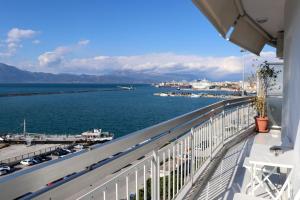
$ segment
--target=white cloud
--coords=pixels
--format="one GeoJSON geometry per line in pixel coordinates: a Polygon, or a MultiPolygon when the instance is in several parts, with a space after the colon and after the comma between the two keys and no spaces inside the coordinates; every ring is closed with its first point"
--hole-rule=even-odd
{"type": "Polygon", "coordinates": [[[265,60],[273,61],[277,61],[274,52],[263,52],[260,58],[252,54],[248,54],[243,57],[239,56],[231,56],[217,57],[211,56],[189,55],[184,55],[172,53],[157,53],[141,55],[127,56],[105,56],[101,55],[93,57],[65,59],[64,55],[68,54],[68,50],[61,54],[57,49],[51,54],[44,54],[39,57],[40,65],[43,66],[50,66],[49,63],[55,63],[56,69],[55,67],[56,72],[79,73],[98,74],[117,73],[115,72],[125,71],[144,72],[152,74],[177,73],[193,73],[201,75],[201,73],[211,74],[212,75],[221,77],[227,75],[241,73],[242,71],[244,61],[245,62],[247,71],[251,70],[253,63],[258,64],[265,60]]]}
{"type": "Polygon", "coordinates": [[[5,41],[5,47],[6,49],[2,52],[0,52],[0,56],[3,57],[9,57],[15,54],[19,48],[23,47],[22,46],[21,42],[25,39],[29,39],[32,38],[38,34],[38,32],[30,29],[25,29],[13,28],[7,32],[7,38],[5,41]]]}
{"type": "Polygon", "coordinates": [[[80,40],[80,42],[79,40],[77,44],[80,46],[85,46],[89,44],[90,42],[90,40],[80,40]]]}
{"type": "Polygon", "coordinates": [[[79,49],[83,46],[87,45],[89,42],[89,40],[80,40],[74,45],[64,46],[60,46],[53,50],[54,51],[49,51],[44,53],[39,56],[38,57],[38,61],[40,66],[43,67],[59,67],[65,60],[65,56],[79,49]]]}
{"type": "Polygon", "coordinates": [[[38,57],[39,65],[43,67],[49,67],[58,66],[62,63],[64,59],[64,55],[71,51],[72,50],[68,47],[67,47],[62,46],[57,48],[53,51],[46,52],[42,54],[38,57]]]}
{"type": "Polygon", "coordinates": [[[45,53],[41,55],[38,58],[40,67],[41,66],[50,66],[62,64],[61,63],[63,59],[63,56],[58,54],[55,52],[45,52],[45,53]]]}
{"type": "Polygon", "coordinates": [[[26,29],[12,28],[7,34],[7,40],[5,40],[9,43],[13,42],[16,43],[14,42],[19,42],[23,39],[26,39],[34,37],[37,33],[36,31],[30,29],[26,29]]]}

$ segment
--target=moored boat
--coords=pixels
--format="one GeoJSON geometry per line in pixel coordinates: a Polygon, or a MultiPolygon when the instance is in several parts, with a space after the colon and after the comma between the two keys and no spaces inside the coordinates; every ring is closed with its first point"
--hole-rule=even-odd
{"type": "Polygon", "coordinates": [[[114,134],[107,132],[102,132],[102,129],[94,129],[90,131],[88,131],[81,133],[81,136],[85,138],[88,141],[98,142],[105,141],[109,141],[114,139],[114,134]]]}

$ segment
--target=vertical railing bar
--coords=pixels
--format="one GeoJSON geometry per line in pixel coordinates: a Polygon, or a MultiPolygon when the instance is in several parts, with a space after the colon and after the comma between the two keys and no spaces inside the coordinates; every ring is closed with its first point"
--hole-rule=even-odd
{"type": "Polygon", "coordinates": [[[157,161],[156,173],[157,181],[156,179],[157,183],[156,181],[157,186],[156,189],[157,187],[157,192],[156,199],[159,200],[160,198],[160,159],[159,155],[157,155],[157,159],[156,163],[157,161]]]}
{"type": "Polygon", "coordinates": [[[163,152],[163,200],[167,199],[166,198],[166,184],[165,169],[165,164],[166,166],[165,158],[166,160],[165,156],[165,152],[163,152]]]}
{"type": "Polygon", "coordinates": [[[205,147],[207,144],[206,131],[206,127],[207,123],[205,123],[201,128],[201,144],[199,150],[200,163],[203,163],[205,159],[205,153],[206,149],[205,147]]]}
{"type": "Polygon", "coordinates": [[[195,158],[195,142],[194,137],[195,139],[194,134],[194,128],[192,128],[191,131],[191,151],[192,149],[191,156],[191,181],[193,186],[193,179],[195,171],[194,158],[195,160],[194,156],[195,158]]]}
{"type": "Polygon", "coordinates": [[[151,162],[151,177],[152,175],[151,181],[152,185],[151,183],[151,199],[156,200],[157,196],[157,184],[156,186],[157,182],[156,183],[157,175],[157,168],[156,170],[157,164],[156,166],[157,158],[157,154],[155,150],[153,150],[153,154],[151,162]]]}
{"type": "Polygon", "coordinates": [[[180,162],[180,190],[182,188],[183,182],[183,140],[181,140],[180,145],[181,152],[180,152],[181,154],[180,159],[181,157],[180,162]]]}
{"type": "Polygon", "coordinates": [[[237,133],[240,129],[240,108],[238,105],[237,110],[237,118],[236,116],[237,124],[237,133]]]}
{"type": "Polygon", "coordinates": [[[234,129],[231,130],[230,138],[232,136],[234,132],[236,127],[235,128],[235,124],[233,124],[234,117],[233,116],[234,112],[232,108],[231,111],[231,121],[234,129]]]}
{"type": "Polygon", "coordinates": [[[168,150],[168,172],[169,170],[168,179],[168,200],[170,200],[170,193],[171,191],[170,190],[171,186],[170,188],[171,182],[171,152],[169,148],[168,150]]]}
{"type": "Polygon", "coordinates": [[[135,178],[136,186],[135,184],[136,188],[135,186],[136,194],[136,200],[139,200],[139,194],[138,181],[138,169],[136,169],[135,174],[135,178]]]}
{"type": "Polygon", "coordinates": [[[186,163],[188,158],[187,157],[187,147],[186,142],[187,138],[185,138],[184,141],[184,155],[183,153],[184,157],[184,161],[183,159],[184,163],[183,178],[183,186],[185,184],[186,180],[186,163]]]}
{"type": "Polygon", "coordinates": [[[116,200],[119,200],[118,185],[118,180],[115,185],[116,196],[116,200]]]}
{"type": "Polygon", "coordinates": [[[173,144],[173,160],[172,158],[173,162],[173,180],[172,184],[173,182],[172,187],[173,185],[172,190],[172,198],[174,198],[175,194],[175,178],[176,168],[175,163],[176,159],[175,152],[176,147],[174,142],[173,144]]]}
{"type": "Polygon", "coordinates": [[[127,175],[126,178],[126,196],[127,200],[130,200],[129,191],[129,177],[128,176],[130,175],[127,175]]]}
{"type": "Polygon", "coordinates": [[[209,121],[209,152],[210,160],[212,160],[212,144],[213,146],[212,141],[212,137],[213,139],[212,134],[213,134],[212,131],[212,120],[213,122],[212,118],[212,116],[209,121]]]}
{"type": "Polygon", "coordinates": [[[194,153],[193,152],[195,159],[195,163],[194,165],[195,167],[192,173],[195,174],[199,167],[199,163],[201,162],[200,158],[201,159],[200,155],[201,149],[201,144],[198,142],[202,140],[203,126],[203,124],[199,126],[195,132],[194,130],[194,134],[192,139],[193,139],[195,144],[194,153]]]}
{"type": "Polygon", "coordinates": [[[191,167],[190,169],[190,161],[192,157],[191,154],[191,147],[190,143],[191,139],[190,140],[191,136],[191,134],[188,138],[187,143],[188,149],[188,153],[187,168],[187,175],[189,178],[190,179],[191,172],[190,171],[191,167]]]}
{"type": "Polygon", "coordinates": [[[250,110],[250,106],[251,105],[247,104],[247,126],[248,128],[250,124],[249,120],[250,110]]]}
{"type": "Polygon", "coordinates": [[[202,163],[207,159],[208,151],[210,147],[209,148],[210,143],[209,145],[208,124],[208,122],[206,122],[203,128],[203,135],[202,137],[204,142],[202,142],[201,147],[201,153],[203,158],[201,158],[202,163]]]}
{"type": "Polygon", "coordinates": [[[195,151],[196,156],[195,159],[195,168],[196,172],[198,169],[198,151],[199,143],[198,145],[199,135],[199,129],[202,127],[197,127],[195,131],[194,132],[195,136],[194,134],[195,140],[195,147],[196,153],[195,151]]]}
{"type": "Polygon", "coordinates": [[[143,173],[144,177],[144,200],[148,199],[147,198],[147,184],[146,169],[146,164],[144,164],[144,175],[143,173]]]}
{"type": "Polygon", "coordinates": [[[103,200],[106,200],[106,191],[104,189],[103,194],[103,200]]]}
{"type": "Polygon", "coordinates": [[[176,151],[177,156],[176,157],[177,163],[176,170],[177,168],[177,173],[176,186],[177,184],[176,189],[176,195],[178,193],[179,187],[179,143],[177,143],[177,153],[176,151]]]}

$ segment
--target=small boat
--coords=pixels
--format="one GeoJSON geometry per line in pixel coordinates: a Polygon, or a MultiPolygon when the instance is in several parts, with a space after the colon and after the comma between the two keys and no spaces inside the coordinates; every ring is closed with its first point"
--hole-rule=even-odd
{"type": "Polygon", "coordinates": [[[201,96],[198,94],[191,94],[191,96],[189,97],[194,98],[199,98],[201,96]]]}
{"type": "Polygon", "coordinates": [[[117,86],[120,88],[126,90],[134,90],[134,89],[131,85],[130,87],[126,86],[117,86]]]}
{"type": "Polygon", "coordinates": [[[88,141],[96,142],[109,141],[114,139],[114,134],[107,132],[102,132],[102,129],[94,129],[91,131],[87,131],[82,133],[81,136],[85,138],[88,141]]]}
{"type": "Polygon", "coordinates": [[[164,96],[170,96],[168,94],[164,93],[160,93],[159,97],[160,96],[166,97],[164,96]]]}

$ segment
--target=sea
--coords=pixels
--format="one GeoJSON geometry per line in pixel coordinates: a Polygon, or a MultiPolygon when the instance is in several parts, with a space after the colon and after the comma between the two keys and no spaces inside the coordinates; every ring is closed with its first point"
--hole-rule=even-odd
{"type": "Polygon", "coordinates": [[[171,92],[177,90],[174,88],[158,88],[145,84],[125,85],[127,84],[0,84],[0,134],[19,133],[23,132],[23,122],[26,118],[26,131],[30,133],[61,134],[78,134],[91,129],[98,128],[115,134],[116,138],[130,133],[156,124],[222,100],[219,98],[201,98],[179,97],[168,97],[154,96],[153,94],[159,92],[171,92]],[[135,90],[123,90],[119,86],[132,86],[135,90]]]}

